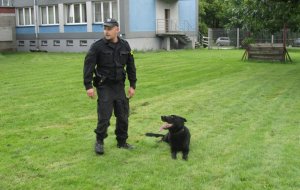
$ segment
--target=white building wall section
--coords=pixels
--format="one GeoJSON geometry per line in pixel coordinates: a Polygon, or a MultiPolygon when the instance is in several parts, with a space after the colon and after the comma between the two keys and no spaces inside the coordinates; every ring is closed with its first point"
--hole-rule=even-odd
{"type": "Polygon", "coordinates": [[[58,5],[59,15],[59,31],[60,33],[64,33],[64,21],[65,23],[64,18],[64,5],[63,3],[59,3],[58,5]]]}
{"type": "Polygon", "coordinates": [[[158,38],[136,38],[132,39],[126,39],[130,45],[132,50],[148,51],[161,49],[161,40],[158,38]]]}
{"type": "Polygon", "coordinates": [[[179,22],[179,20],[178,15],[179,17],[178,10],[178,1],[168,3],[164,1],[160,0],[157,0],[156,5],[156,20],[165,19],[165,9],[169,9],[170,11],[170,20],[174,22],[179,22]]]}
{"type": "Polygon", "coordinates": [[[93,13],[92,9],[93,10],[92,6],[92,2],[91,1],[87,1],[86,3],[87,15],[87,32],[92,32],[93,28],[92,30],[93,17],[93,13]]]}
{"type": "Polygon", "coordinates": [[[13,31],[12,27],[0,27],[0,41],[13,41],[13,31]]]}

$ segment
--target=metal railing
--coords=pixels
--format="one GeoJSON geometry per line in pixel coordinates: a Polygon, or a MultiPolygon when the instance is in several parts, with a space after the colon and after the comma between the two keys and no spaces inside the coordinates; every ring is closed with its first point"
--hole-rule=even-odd
{"type": "MultiPolygon", "coordinates": [[[[208,32],[209,40],[209,48],[219,48],[216,42],[219,37],[228,37],[230,40],[230,45],[226,47],[221,47],[224,48],[230,47],[233,48],[244,48],[247,39],[251,39],[253,42],[251,43],[283,43],[283,31],[276,32],[276,33],[272,35],[272,33],[266,30],[261,31],[254,34],[246,30],[244,30],[237,28],[228,29],[214,28],[209,28],[208,32]]],[[[300,33],[298,32],[294,32],[289,30],[287,31],[286,44],[288,46],[294,46],[294,40],[300,37],[300,33]]]]}
{"type": "Polygon", "coordinates": [[[177,22],[173,20],[167,19],[157,19],[156,22],[156,32],[157,34],[168,33],[174,33],[179,31],[178,28],[177,22]]]}
{"type": "Polygon", "coordinates": [[[191,24],[186,20],[179,22],[177,20],[167,19],[157,19],[156,22],[156,34],[163,34],[167,33],[172,34],[170,33],[181,34],[195,34],[195,28],[193,28],[191,24]]]}
{"type": "Polygon", "coordinates": [[[197,40],[200,45],[204,47],[208,47],[209,43],[209,37],[205,36],[200,32],[198,32],[198,37],[197,35],[198,39],[197,40]]]}

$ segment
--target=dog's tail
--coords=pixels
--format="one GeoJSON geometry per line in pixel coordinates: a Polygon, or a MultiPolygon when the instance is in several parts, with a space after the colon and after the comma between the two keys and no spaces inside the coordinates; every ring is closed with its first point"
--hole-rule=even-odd
{"type": "Polygon", "coordinates": [[[151,137],[163,137],[166,135],[161,134],[151,133],[147,133],[144,135],[151,137]]]}

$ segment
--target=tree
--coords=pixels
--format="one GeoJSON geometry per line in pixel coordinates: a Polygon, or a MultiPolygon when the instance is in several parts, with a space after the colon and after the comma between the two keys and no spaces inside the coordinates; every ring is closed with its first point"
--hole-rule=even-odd
{"type": "Polygon", "coordinates": [[[226,0],[199,0],[199,20],[200,18],[199,27],[199,31],[204,34],[207,34],[207,28],[221,28],[225,26],[225,24],[229,22],[228,14],[227,16],[226,14],[227,12],[225,11],[226,7],[225,1],[228,1],[226,0]]]}
{"type": "Polygon", "coordinates": [[[284,27],[288,28],[292,31],[300,31],[300,0],[199,0],[199,31],[204,34],[207,34],[207,28],[238,28],[245,29],[250,32],[254,34],[258,33],[261,31],[268,31],[274,34],[275,33],[282,30],[284,27]]]}
{"type": "Polygon", "coordinates": [[[229,9],[228,8],[226,14],[230,17],[229,22],[230,23],[225,26],[230,27],[239,27],[244,28],[254,33],[263,30],[267,30],[274,33],[279,31],[285,26],[294,31],[300,31],[300,0],[230,0],[232,1],[227,1],[229,9]]]}

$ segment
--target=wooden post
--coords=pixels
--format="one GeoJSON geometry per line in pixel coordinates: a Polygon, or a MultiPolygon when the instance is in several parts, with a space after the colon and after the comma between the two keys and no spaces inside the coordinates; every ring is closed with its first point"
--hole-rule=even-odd
{"type": "Polygon", "coordinates": [[[239,33],[239,28],[237,28],[237,48],[241,47],[240,46],[239,37],[240,39],[239,35],[240,31],[239,33]]]}
{"type": "Polygon", "coordinates": [[[283,35],[283,46],[285,49],[286,45],[286,32],[287,34],[286,24],[284,24],[283,35]]]}

